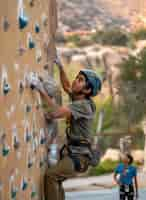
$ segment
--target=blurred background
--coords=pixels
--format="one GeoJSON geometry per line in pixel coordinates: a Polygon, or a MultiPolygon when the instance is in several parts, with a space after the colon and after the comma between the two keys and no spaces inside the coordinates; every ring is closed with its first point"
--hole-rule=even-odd
{"type": "MultiPolygon", "coordinates": [[[[108,167],[111,172],[119,158],[119,152],[131,152],[134,157],[136,164],[143,168],[145,159],[144,155],[145,147],[145,136],[146,94],[146,20],[146,1],[142,0],[89,0],[91,1],[83,0],[60,0],[58,3],[59,11],[58,15],[59,21],[59,26],[56,38],[58,52],[62,59],[71,80],[72,80],[81,68],[95,69],[103,81],[103,86],[102,91],[94,100],[96,104],[97,108],[96,118],[93,125],[93,134],[98,136],[99,145],[103,154],[102,161],[109,160],[110,164],[108,167]]],[[[64,124],[62,120],[60,124],[62,136],[64,133],[64,124]]],[[[56,80],[59,80],[57,70],[54,68],[54,75],[56,80]]],[[[64,94],[63,101],[67,104],[68,100],[64,94]]],[[[100,170],[98,169],[94,174],[98,174],[100,170]]],[[[105,172],[109,171],[105,168],[105,172]]]]}

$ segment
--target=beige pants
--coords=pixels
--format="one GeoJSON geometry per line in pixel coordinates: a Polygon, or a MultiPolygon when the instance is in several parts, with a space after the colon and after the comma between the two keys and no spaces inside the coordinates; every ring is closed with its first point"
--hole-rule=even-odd
{"type": "Polygon", "coordinates": [[[64,190],[62,184],[62,180],[65,178],[69,178],[75,176],[75,172],[74,165],[72,159],[67,156],[58,162],[58,164],[48,169],[47,169],[44,180],[44,188],[45,200],[63,200],[65,199],[65,195],[64,190]]]}

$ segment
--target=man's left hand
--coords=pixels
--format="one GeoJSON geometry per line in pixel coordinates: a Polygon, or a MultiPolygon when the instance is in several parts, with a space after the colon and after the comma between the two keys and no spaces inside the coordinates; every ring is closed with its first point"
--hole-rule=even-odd
{"type": "Polygon", "coordinates": [[[32,89],[35,89],[41,93],[45,92],[43,85],[43,83],[35,73],[32,72],[28,75],[27,80],[27,81],[29,85],[32,89]]]}

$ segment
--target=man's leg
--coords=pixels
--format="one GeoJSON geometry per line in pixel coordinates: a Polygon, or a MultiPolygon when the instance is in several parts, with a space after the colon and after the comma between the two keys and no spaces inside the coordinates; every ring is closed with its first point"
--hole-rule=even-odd
{"type": "Polygon", "coordinates": [[[120,185],[119,194],[119,199],[122,200],[126,200],[126,196],[123,184],[121,187],[120,185]]]}
{"type": "Polygon", "coordinates": [[[64,200],[65,197],[64,192],[62,185],[62,182],[64,178],[67,179],[65,178],[73,177],[75,174],[74,165],[72,159],[67,156],[68,157],[64,157],[61,161],[59,161],[57,165],[52,167],[47,170],[45,175],[44,182],[44,186],[45,200],[64,200]]]}
{"type": "Polygon", "coordinates": [[[59,200],[64,200],[65,198],[65,193],[64,189],[62,185],[62,182],[60,182],[59,187],[59,200]]]}
{"type": "Polygon", "coordinates": [[[132,191],[130,192],[129,193],[127,196],[127,199],[130,200],[134,200],[134,191],[132,191]]]}
{"type": "Polygon", "coordinates": [[[126,199],[130,200],[134,200],[134,190],[133,186],[134,185],[130,186],[130,190],[127,196],[129,197],[126,199]]]}
{"type": "Polygon", "coordinates": [[[128,200],[134,200],[134,195],[128,195],[128,200]]]}
{"type": "Polygon", "coordinates": [[[120,200],[126,200],[126,195],[120,195],[120,200]]]}

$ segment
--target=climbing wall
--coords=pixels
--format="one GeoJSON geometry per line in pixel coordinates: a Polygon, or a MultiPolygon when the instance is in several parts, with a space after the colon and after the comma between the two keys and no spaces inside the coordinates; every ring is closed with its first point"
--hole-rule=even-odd
{"type": "Polygon", "coordinates": [[[26,78],[28,73],[32,71],[42,74],[52,73],[52,63],[55,53],[54,39],[57,25],[56,8],[56,0],[5,0],[0,2],[0,200],[14,200],[43,199],[43,183],[42,185],[43,176],[46,165],[46,136],[48,130],[45,127],[44,119],[40,96],[36,91],[32,91],[27,85],[26,78]]]}

